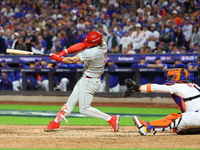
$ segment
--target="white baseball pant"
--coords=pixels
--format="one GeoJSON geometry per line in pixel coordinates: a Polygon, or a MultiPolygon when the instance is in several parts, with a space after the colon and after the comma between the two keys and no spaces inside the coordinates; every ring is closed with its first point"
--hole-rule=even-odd
{"type": "Polygon", "coordinates": [[[105,120],[106,121],[110,120],[111,119],[110,115],[104,113],[95,108],[91,107],[91,104],[93,100],[93,97],[96,92],[99,88],[100,84],[100,79],[98,78],[91,78],[81,77],[81,78],[77,83],[74,88],[71,94],[68,99],[67,103],[66,104],[67,106],[66,115],[69,115],[72,111],[77,103],[79,102],[79,107],[80,113],[85,115],[88,116],[105,120]]]}
{"type": "MultiPolygon", "coordinates": [[[[181,131],[187,129],[196,128],[200,128],[200,112],[186,112],[181,114],[183,115],[182,118],[182,119],[177,128],[180,132],[181,131]]],[[[177,118],[176,120],[178,120],[177,118]]]]}

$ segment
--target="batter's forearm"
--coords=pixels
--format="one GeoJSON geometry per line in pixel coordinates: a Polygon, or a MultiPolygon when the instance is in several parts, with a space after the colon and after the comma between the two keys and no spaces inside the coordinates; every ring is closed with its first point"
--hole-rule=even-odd
{"type": "Polygon", "coordinates": [[[166,93],[170,93],[170,92],[166,85],[151,84],[147,84],[145,85],[141,85],[139,89],[139,91],[146,92],[159,92],[166,93]]]}
{"type": "Polygon", "coordinates": [[[75,63],[79,61],[81,61],[75,56],[73,57],[64,57],[62,60],[63,63],[72,64],[70,63],[75,63]]]}
{"type": "Polygon", "coordinates": [[[79,57],[77,56],[79,55],[77,55],[73,57],[60,57],[60,56],[55,54],[51,54],[50,57],[52,59],[56,61],[57,61],[69,64],[78,62],[79,61],[80,61],[79,57]]]}

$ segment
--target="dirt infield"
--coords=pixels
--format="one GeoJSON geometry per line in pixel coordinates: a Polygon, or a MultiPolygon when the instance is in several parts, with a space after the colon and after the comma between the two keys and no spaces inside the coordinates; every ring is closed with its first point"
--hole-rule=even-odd
{"type": "Polygon", "coordinates": [[[107,126],[62,126],[60,130],[55,132],[44,132],[43,130],[44,126],[36,126],[28,125],[30,126],[14,125],[0,125],[0,137],[1,141],[0,144],[0,148],[61,148],[65,149],[74,148],[131,148],[200,148],[200,144],[199,139],[200,135],[187,135],[181,136],[171,132],[161,133],[156,133],[156,135],[152,135],[152,133],[146,136],[142,136],[138,134],[138,130],[133,126],[120,126],[120,132],[113,133],[111,127],[107,126]]]}
{"type": "MultiPolygon", "coordinates": [[[[92,105],[93,106],[111,107],[137,107],[154,108],[177,108],[175,104],[171,104],[157,103],[134,103],[136,102],[130,103],[131,102],[127,103],[125,103],[119,102],[121,103],[115,102],[93,102],[92,105]]],[[[61,106],[65,103],[59,102],[24,102],[8,101],[0,101],[0,104],[11,104],[15,105],[13,104],[24,105],[56,105],[61,106]]]]}
{"type": "MultiPolygon", "coordinates": [[[[200,143],[199,141],[200,135],[177,135],[172,132],[159,132],[154,135],[151,133],[146,136],[139,135],[138,130],[135,126],[120,126],[119,132],[113,132],[111,127],[107,126],[62,126],[60,130],[56,132],[44,132],[43,130],[45,126],[25,125],[0,125],[0,137],[1,141],[0,144],[0,148],[61,148],[65,149],[74,148],[127,148],[176,148],[200,148],[200,143]]],[[[166,104],[159,104],[137,103],[92,103],[93,106],[133,107],[151,107],[172,108],[176,108],[176,105],[166,104]]],[[[39,105],[63,105],[60,103],[34,103],[16,102],[0,102],[0,104],[16,104],[39,105]]]]}

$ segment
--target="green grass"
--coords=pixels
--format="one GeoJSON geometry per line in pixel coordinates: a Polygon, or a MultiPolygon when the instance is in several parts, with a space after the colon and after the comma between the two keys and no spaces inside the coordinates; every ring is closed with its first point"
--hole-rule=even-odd
{"type": "MultiPolygon", "coordinates": [[[[173,112],[179,112],[179,110],[178,109],[174,109],[164,108],[166,109],[160,108],[142,108],[122,107],[94,107],[106,113],[117,114],[117,113],[134,114],[154,114],[167,115],[173,112]]],[[[5,116],[1,116],[1,120],[0,124],[17,125],[45,125],[54,118],[36,117],[25,117],[5,116]]],[[[0,105],[0,109],[9,110],[26,110],[45,111],[57,111],[59,110],[61,106],[32,105],[0,105]]],[[[63,120],[62,125],[84,125],[103,126],[108,124],[103,120],[95,118],[87,117],[89,118],[67,118],[69,122],[66,124],[63,120]]],[[[120,124],[122,126],[132,126],[133,122],[131,117],[121,117],[120,124]]],[[[163,117],[139,117],[142,119],[147,121],[156,120],[161,118],[163,117]]],[[[76,106],[73,111],[74,112],[79,112],[79,107],[76,106]]]]}
{"type": "MultiPolygon", "coordinates": [[[[166,115],[173,112],[181,112],[177,109],[165,108],[142,108],[124,107],[94,107],[104,112],[109,113],[118,113],[135,114],[155,114],[166,115]]],[[[61,106],[56,106],[32,105],[0,105],[0,109],[5,109],[10,110],[8,109],[15,110],[30,110],[47,111],[57,111],[59,110],[61,106]]],[[[73,111],[74,112],[79,112],[79,108],[76,106],[73,111]]]]}
{"type": "MultiPolygon", "coordinates": [[[[9,125],[47,125],[49,121],[50,121],[54,118],[50,118],[26,117],[21,117],[5,116],[1,116],[1,120],[0,124],[9,125]]],[[[68,121],[70,121],[66,124],[65,121],[62,121],[61,125],[77,125],[90,126],[90,125],[95,126],[106,126],[109,124],[103,120],[95,118],[91,118],[89,117],[87,118],[67,118],[68,121]]],[[[132,126],[133,124],[132,118],[130,117],[121,117],[120,121],[120,125],[123,126],[132,126]]],[[[162,117],[139,117],[142,119],[148,121],[160,119],[162,117]]]]}

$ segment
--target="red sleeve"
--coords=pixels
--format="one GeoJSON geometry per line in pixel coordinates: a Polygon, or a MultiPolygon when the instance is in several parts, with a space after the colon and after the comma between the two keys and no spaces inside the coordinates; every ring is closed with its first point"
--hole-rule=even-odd
{"type": "Polygon", "coordinates": [[[68,48],[67,51],[69,53],[77,52],[82,50],[86,48],[86,46],[82,43],[79,43],[75,44],[68,48]]]}
{"type": "Polygon", "coordinates": [[[67,55],[69,53],[77,52],[82,50],[86,48],[86,46],[82,43],[79,43],[75,44],[71,46],[67,49],[60,51],[62,52],[57,53],[57,55],[61,57],[67,55]]]}

